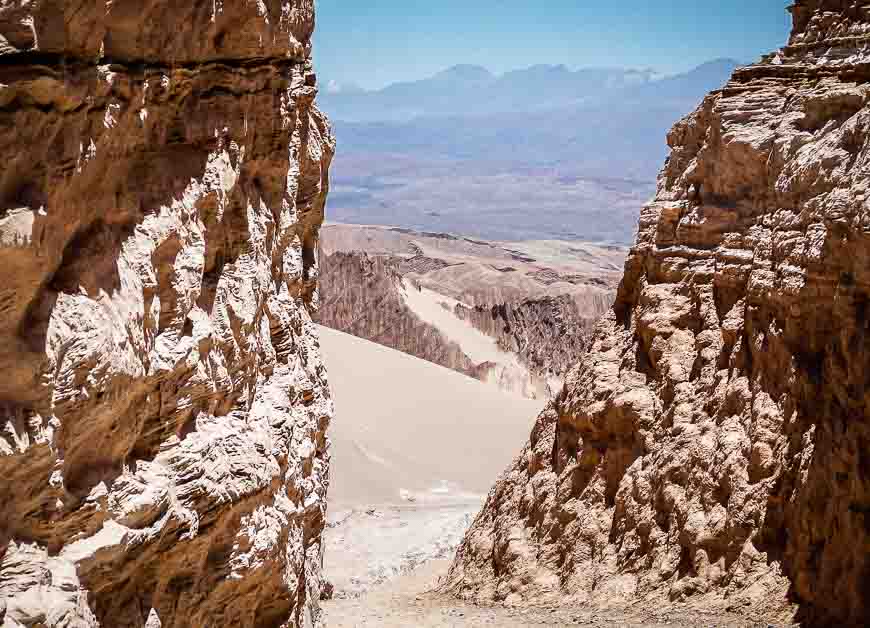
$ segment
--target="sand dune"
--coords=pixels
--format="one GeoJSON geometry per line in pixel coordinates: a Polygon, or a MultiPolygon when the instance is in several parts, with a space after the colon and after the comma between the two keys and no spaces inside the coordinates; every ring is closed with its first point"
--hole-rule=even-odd
{"type": "Polygon", "coordinates": [[[515,355],[509,354],[498,347],[496,340],[475,328],[470,322],[463,320],[456,315],[454,309],[458,301],[424,287],[416,288],[403,281],[402,297],[405,303],[419,318],[435,327],[448,339],[459,344],[472,361],[478,364],[483,362],[514,363],[521,368],[515,355]]]}
{"type": "Polygon", "coordinates": [[[511,396],[463,375],[410,356],[340,332],[320,327],[321,343],[336,406],[336,417],[331,429],[333,448],[330,499],[332,508],[397,503],[413,499],[419,504],[468,499],[485,494],[494,480],[517,453],[516,444],[526,438],[543,402],[511,396]]]}

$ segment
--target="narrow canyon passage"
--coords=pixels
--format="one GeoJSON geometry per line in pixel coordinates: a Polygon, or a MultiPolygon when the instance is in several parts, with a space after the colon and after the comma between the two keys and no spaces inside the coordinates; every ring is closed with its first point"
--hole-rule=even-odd
{"type": "Polygon", "coordinates": [[[0,0],[0,628],[514,628],[568,626],[659,628],[859,628],[870,620],[870,2],[850,0],[758,0],[598,2],[219,0],[0,0]]]}
{"type": "MultiPolygon", "coordinates": [[[[870,7],[851,0],[797,0],[790,8],[788,44],[735,65],[674,118],[653,199],[638,204],[633,242],[612,305],[604,308],[567,373],[564,384],[488,494],[447,571],[413,586],[400,578],[360,599],[376,612],[371,622],[511,623],[510,609],[555,607],[555,616],[572,608],[611,612],[607,620],[715,625],[733,619],[736,625],[866,626],[870,620],[870,66],[865,57],[870,7]],[[442,594],[461,600],[473,610],[445,619],[442,594]]],[[[469,262],[441,252],[449,246],[468,251],[470,238],[429,231],[430,251],[415,240],[399,255],[394,275],[420,275],[423,290],[406,290],[403,305],[461,346],[464,333],[446,311],[464,312],[450,301],[445,309],[432,284],[455,289],[469,262]]],[[[525,247],[500,247],[508,256],[473,274],[501,273],[506,281],[536,279],[546,286],[577,281],[570,273],[531,267],[541,261],[525,247]]],[[[434,77],[431,89],[470,74],[469,94],[492,88],[486,73],[461,66],[434,77]]],[[[493,306],[468,317],[484,330],[503,331],[521,319],[498,316],[510,307],[493,306]]],[[[594,134],[602,120],[575,113],[573,128],[551,119],[560,133],[594,134]]],[[[467,219],[441,195],[432,223],[467,219]]],[[[608,120],[611,140],[634,139],[614,106],[608,120]]],[[[416,120],[405,125],[436,143],[450,130],[416,120]]],[[[406,192],[398,175],[388,188],[360,190],[388,207],[387,196],[406,192]]],[[[521,131],[535,127],[534,115],[513,118],[521,131]]],[[[580,144],[579,138],[558,137],[554,146],[580,144]]],[[[566,338],[557,316],[548,331],[566,338]]],[[[515,206],[494,194],[505,205],[505,224],[515,206]]],[[[509,141],[516,136],[498,131],[491,135],[509,141]]],[[[749,9],[734,11],[742,25],[749,9]]],[[[564,615],[550,623],[576,623],[564,615]]]]}

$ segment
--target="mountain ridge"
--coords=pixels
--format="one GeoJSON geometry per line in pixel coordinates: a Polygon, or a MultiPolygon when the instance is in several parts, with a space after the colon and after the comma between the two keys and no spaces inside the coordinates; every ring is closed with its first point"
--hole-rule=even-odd
{"type": "Polygon", "coordinates": [[[661,74],[651,69],[590,67],[573,70],[563,64],[538,64],[497,74],[480,65],[462,64],[451,66],[431,76],[411,81],[402,81],[372,90],[352,86],[329,90],[321,98],[323,107],[333,119],[345,122],[410,121],[421,117],[501,113],[558,108],[600,101],[601,92],[617,92],[667,82],[691,81],[709,71],[728,74],[741,63],[733,59],[718,57],[685,71],[672,74],[661,74]],[[482,91],[478,100],[469,102],[467,93],[460,103],[456,98],[456,90],[471,89],[482,91]]]}

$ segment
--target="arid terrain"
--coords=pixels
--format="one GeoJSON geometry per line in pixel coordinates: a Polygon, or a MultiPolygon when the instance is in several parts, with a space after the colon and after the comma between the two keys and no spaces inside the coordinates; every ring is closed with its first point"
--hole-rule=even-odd
{"type": "Polygon", "coordinates": [[[435,559],[410,572],[375,587],[368,593],[358,598],[349,598],[330,601],[324,604],[324,622],[331,628],[409,628],[543,628],[584,626],[592,628],[790,628],[793,624],[772,624],[761,616],[679,607],[665,609],[641,603],[627,609],[561,606],[541,607],[507,607],[500,605],[478,605],[468,603],[438,591],[449,568],[449,560],[435,559]]]}
{"type": "MultiPolygon", "coordinates": [[[[464,64],[427,79],[332,100],[364,116],[345,126],[350,169],[337,178],[339,220],[371,212],[370,221],[401,226],[323,225],[336,146],[334,127],[316,105],[314,1],[0,0],[0,628],[217,628],[633,626],[640,628],[822,628],[870,626],[870,6],[856,0],[793,0],[787,45],[742,68],[725,59],[673,77],[616,69],[593,72],[546,65],[498,75],[464,64]],[[650,165],[660,160],[663,121],[686,111],[666,135],[669,154],[653,187],[650,165]]],[[[741,28],[754,18],[744,4],[734,17],[741,28]]]]}
{"type": "MultiPolygon", "coordinates": [[[[320,100],[333,123],[341,146],[333,166],[328,217],[344,223],[399,225],[421,231],[457,233],[489,240],[546,240],[603,241],[628,245],[635,237],[638,208],[654,194],[656,175],[667,152],[666,134],[673,122],[691,111],[706,93],[721,86],[739,62],[729,59],[715,59],[675,75],[663,76],[649,70],[620,68],[583,68],[575,72],[561,64],[520,68],[497,76],[481,67],[461,65],[411,83],[398,83],[377,91],[327,89],[320,100]]],[[[553,13],[542,4],[542,13],[553,13]]]]}
{"type": "Polygon", "coordinates": [[[511,462],[511,441],[525,438],[542,403],[511,395],[445,368],[359,338],[320,327],[320,346],[330,367],[329,379],[338,417],[331,428],[332,452],[329,523],[325,534],[325,575],[335,588],[335,597],[354,597],[433,558],[449,558],[481,506],[492,480],[511,462]]]}
{"type": "MultiPolygon", "coordinates": [[[[558,295],[570,295],[591,306],[616,287],[622,274],[627,247],[553,240],[500,242],[486,241],[449,233],[421,232],[405,228],[342,224],[327,222],[322,228],[320,246],[322,253],[328,256],[337,252],[363,252],[373,256],[395,257],[403,261],[403,272],[424,286],[470,305],[481,305],[558,295]]],[[[598,306],[603,310],[608,307],[606,300],[598,306]]]]}
{"type": "Polygon", "coordinates": [[[553,625],[575,624],[572,609],[592,610],[603,624],[628,624],[864,626],[870,622],[870,499],[868,363],[868,173],[870,169],[870,72],[865,57],[870,7],[840,0],[799,0],[790,8],[794,27],[787,46],[734,73],[726,85],[710,94],[667,135],[671,153],[660,175],[655,198],[641,209],[636,245],[631,249],[614,303],[603,316],[561,391],[538,417],[524,448],[492,488],[445,575],[423,572],[372,591],[358,603],[343,599],[328,610],[337,622],[377,625],[512,625],[518,608],[526,625],[547,624],[544,613],[551,609],[553,625]]]}
{"type": "Polygon", "coordinates": [[[560,388],[567,369],[576,362],[585,347],[590,328],[612,301],[626,251],[619,247],[555,241],[497,243],[448,234],[421,233],[399,228],[331,224],[324,226],[320,247],[320,279],[322,287],[319,315],[320,323],[447,367],[511,392],[535,399],[548,399],[560,388]]]}
{"type": "Polygon", "coordinates": [[[470,605],[438,592],[457,547],[482,506],[491,480],[510,463],[513,442],[526,438],[540,403],[511,396],[449,370],[341,332],[320,328],[320,344],[330,375],[337,416],[330,430],[333,443],[329,519],[324,535],[324,575],[333,588],[331,600],[323,603],[326,627],[484,626],[518,628],[529,626],[633,626],[639,628],[714,626],[732,628],[749,626],[745,615],[671,611],[658,612],[643,605],[627,610],[576,607],[510,608],[470,605]]]}

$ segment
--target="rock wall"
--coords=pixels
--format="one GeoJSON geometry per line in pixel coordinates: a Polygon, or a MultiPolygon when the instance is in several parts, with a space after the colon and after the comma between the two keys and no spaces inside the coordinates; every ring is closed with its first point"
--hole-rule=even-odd
{"type": "Polygon", "coordinates": [[[569,294],[495,305],[490,307],[478,306],[471,309],[460,304],[456,308],[456,314],[484,333],[494,338],[503,350],[515,353],[532,374],[551,384],[553,397],[561,388],[568,372],[577,362],[587,348],[595,323],[607,310],[612,300],[603,294],[592,307],[592,311],[584,315],[574,297],[569,294]]]}
{"type": "Polygon", "coordinates": [[[321,301],[317,316],[318,322],[326,326],[400,351],[473,377],[478,376],[478,369],[457,343],[449,341],[439,330],[420,319],[405,303],[400,293],[402,287],[401,260],[383,256],[371,256],[362,252],[336,252],[330,255],[321,255],[321,301]]]}
{"type": "Polygon", "coordinates": [[[316,247],[334,144],[327,122],[313,105],[317,87],[310,60],[314,13],[313,0],[265,1],[1,0],[0,5],[0,388],[0,621],[3,626],[110,626],[114,628],[228,626],[310,626],[316,624],[330,444],[325,433],[333,411],[310,313],[316,301],[316,247]]]}
{"type": "Polygon", "coordinates": [[[864,52],[870,29],[870,7],[848,0],[799,0],[793,8],[794,29],[787,47],[736,73],[722,90],[712,93],[668,134],[672,152],[660,176],[656,199],[642,210],[638,233],[613,310],[597,329],[592,348],[569,377],[565,389],[538,420],[528,445],[494,488],[456,557],[447,588],[460,596],[483,601],[666,605],[677,602],[736,609],[769,617],[796,618],[808,625],[867,625],[870,621],[870,244],[870,68],[864,52]]]}

